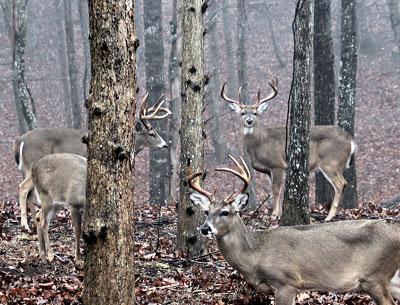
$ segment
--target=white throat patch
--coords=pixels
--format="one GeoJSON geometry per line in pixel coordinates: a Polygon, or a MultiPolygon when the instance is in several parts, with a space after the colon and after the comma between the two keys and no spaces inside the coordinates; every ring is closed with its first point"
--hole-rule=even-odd
{"type": "Polygon", "coordinates": [[[252,127],[244,127],[244,135],[252,134],[253,133],[253,129],[255,128],[252,127]]]}

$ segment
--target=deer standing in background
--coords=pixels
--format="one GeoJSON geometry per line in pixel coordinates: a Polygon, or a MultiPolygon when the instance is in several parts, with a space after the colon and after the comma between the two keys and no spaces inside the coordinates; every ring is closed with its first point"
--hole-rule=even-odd
{"type": "MultiPolygon", "coordinates": [[[[24,230],[30,231],[27,220],[27,208],[26,206],[28,194],[33,190],[33,186],[31,169],[34,163],[41,158],[47,155],[55,153],[71,153],[87,157],[87,146],[82,142],[82,138],[88,134],[84,131],[67,128],[37,128],[18,137],[15,141],[13,147],[14,156],[19,169],[23,172],[25,178],[19,186],[19,201],[21,212],[21,225],[24,230]]],[[[171,113],[169,109],[163,106],[165,100],[163,95],[154,106],[147,108],[147,104],[148,92],[142,101],[139,119],[136,124],[135,155],[146,147],[151,147],[166,148],[167,144],[163,138],[155,131],[150,123],[151,120],[162,119],[171,113]]],[[[33,200],[29,200],[29,207],[32,215],[35,215],[35,208],[33,200]]]]}
{"type": "Polygon", "coordinates": [[[206,212],[207,219],[199,230],[204,236],[215,237],[219,250],[229,264],[245,277],[247,282],[262,292],[275,295],[275,305],[293,305],[296,296],[299,292],[307,290],[346,292],[351,291],[366,292],[380,305],[396,305],[391,295],[400,296],[398,273],[400,262],[400,224],[381,220],[366,220],[344,221],[303,226],[281,227],[259,231],[254,231],[246,227],[238,213],[247,205],[248,196],[245,192],[250,180],[250,174],[246,163],[241,159],[242,164],[231,157],[238,169],[220,168],[215,170],[233,173],[243,181],[243,186],[239,192],[234,193],[222,200],[216,200],[213,194],[203,189],[195,179],[204,173],[197,173],[188,178],[189,185],[197,192],[190,195],[192,202],[206,212]]]}
{"type": "MultiPolygon", "coordinates": [[[[279,218],[282,213],[282,206],[279,199],[281,187],[288,165],[285,152],[286,142],[286,127],[269,128],[263,127],[259,119],[259,115],[266,111],[269,105],[269,101],[277,95],[277,81],[269,83],[273,91],[269,96],[262,98],[259,90],[257,96],[257,102],[252,105],[243,104],[240,100],[240,87],[239,90],[239,100],[237,101],[226,96],[225,91],[226,81],[221,90],[221,97],[230,104],[232,110],[241,115],[241,120],[243,128],[244,140],[244,145],[250,159],[252,167],[258,171],[267,174],[271,182],[273,198],[273,209],[272,216],[279,218]]],[[[349,166],[352,156],[355,152],[356,146],[353,136],[336,126],[327,125],[325,126],[310,126],[310,135],[309,166],[311,171],[318,168],[333,187],[335,192],[334,198],[330,209],[325,221],[329,221],[336,215],[344,189],[347,183],[342,174],[344,168],[349,166]]]]}
{"type": "Polygon", "coordinates": [[[31,171],[34,187],[38,202],[41,204],[41,208],[36,217],[39,246],[39,256],[43,260],[53,261],[54,255],[50,245],[48,230],[51,219],[58,211],[66,205],[70,208],[75,237],[75,255],[74,259],[75,263],[78,267],[82,267],[83,263],[81,259],[80,250],[80,244],[82,217],[84,213],[86,205],[86,189],[87,161],[85,157],[76,154],[64,153],[57,153],[44,156],[33,164],[31,171]]]}

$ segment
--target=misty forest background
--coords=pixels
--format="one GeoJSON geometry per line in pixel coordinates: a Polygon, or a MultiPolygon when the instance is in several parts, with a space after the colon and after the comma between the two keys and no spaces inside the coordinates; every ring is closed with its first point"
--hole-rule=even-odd
{"type": "MultiPolygon", "coordinates": [[[[8,282],[8,294],[12,300],[29,299],[34,303],[39,299],[55,302],[74,299],[81,291],[82,271],[73,270],[72,264],[60,259],[52,265],[42,265],[28,254],[37,251],[36,240],[17,238],[19,213],[17,187],[22,178],[15,164],[12,152],[12,142],[27,126],[20,124],[13,84],[13,18],[13,3],[26,4],[25,80],[34,103],[37,126],[86,128],[87,120],[85,102],[89,95],[90,69],[87,1],[0,0],[0,213],[0,229],[5,222],[2,238],[6,241],[0,249],[7,259],[0,263],[8,282]]],[[[242,127],[238,117],[218,95],[224,80],[228,81],[228,95],[236,98],[239,78],[253,101],[259,87],[265,95],[269,90],[267,82],[275,77],[279,80],[278,95],[261,119],[265,126],[285,125],[292,75],[293,41],[292,25],[295,9],[295,1],[264,1],[210,0],[204,17],[205,35],[205,71],[209,80],[205,90],[205,168],[227,163],[227,154],[242,155],[242,127]],[[238,3],[245,3],[242,8],[238,12],[238,3]]],[[[238,276],[215,254],[215,261],[187,266],[177,259],[173,250],[176,228],[176,199],[175,184],[170,185],[169,176],[179,171],[168,164],[179,164],[179,154],[173,151],[151,152],[147,149],[136,157],[135,176],[135,210],[137,271],[136,294],[138,304],[154,303],[159,305],[169,298],[178,298],[183,305],[194,297],[202,304],[215,304],[216,300],[236,301],[231,304],[256,304],[257,298],[248,286],[236,280],[238,276]],[[154,266],[155,253],[162,259],[154,266]],[[153,203],[168,203],[162,209],[153,203]],[[176,283],[183,280],[186,290],[176,283]],[[167,166],[149,160],[162,160],[167,166]],[[159,290],[148,287],[166,287],[159,290]]],[[[383,202],[399,195],[400,167],[399,150],[400,52],[399,25],[393,28],[388,3],[399,3],[395,0],[357,0],[358,33],[358,62],[356,91],[355,124],[358,205],[362,208],[351,217],[357,218],[358,213],[375,214],[374,208],[383,202]]],[[[179,34],[174,19],[176,1],[162,0],[162,14],[160,31],[150,25],[144,16],[145,0],[135,0],[136,27],[140,45],[137,52],[138,102],[149,89],[153,102],[163,92],[169,100],[173,95],[171,81],[177,77],[176,69],[179,59],[172,48],[179,34]],[[152,57],[158,64],[159,74],[154,78],[146,78],[146,62],[152,57]],[[145,36],[157,48],[146,49],[145,36]]],[[[61,212],[56,220],[58,227],[52,229],[54,247],[71,254],[73,240],[68,217],[61,212]]],[[[335,84],[336,92],[340,65],[340,0],[333,0],[331,5],[332,21],[332,34],[335,57],[335,84]]],[[[176,134],[179,129],[179,101],[174,100],[168,105],[175,115],[153,126],[172,144],[176,142],[176,134]]],[[[257,205],[267,197],[270,187],[265,175],[255,172],[254,176],[257,205]]],[[[234,188],[233,182],[214,179],[213,183],[226,190],[234,188]]],[[[314,174],[310,180],[310,202],[314,203],[314,174]]],[[[331,294],[325,297],[318,295],[322,305],[326,299],[339,301],[331,294]]],[[[369,304],[369,297],[361,297],[356,304],[369,304]]],[[[317,304],[306,301],[311,295],[303,295],[299,300],[305,304],[317,304]]],[[[267,213],[265,206],[258,215],[261,222],[267,213]]]]}

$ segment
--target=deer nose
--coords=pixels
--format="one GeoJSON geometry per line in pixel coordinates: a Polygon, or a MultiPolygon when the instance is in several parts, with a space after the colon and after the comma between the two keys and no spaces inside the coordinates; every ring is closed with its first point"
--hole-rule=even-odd
{"type": "Polygon", "coordinates": [[[207,225],[203,225],[200,230],[201,233],[206,236],[210,233],[211,233],[211,228],[207,225]]]}
{"type": "Polygon", "coordinates": [[[248,126],[252,126],[254,122],[255,121],[251,118],[247,118],[246,121],[245,121],[248,126]]]}

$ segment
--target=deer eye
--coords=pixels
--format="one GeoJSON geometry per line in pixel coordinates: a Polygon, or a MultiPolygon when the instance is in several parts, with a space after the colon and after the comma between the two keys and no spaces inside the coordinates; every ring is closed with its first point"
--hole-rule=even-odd
{"type": "Polygon", "coordinates": [[[151,137],[155,137],[155,133],[152,129],[150,132],[149,130],[149,134],[151,137]]]}
{"type": "Polygon", "coordinates": [[[242,112],[241,115],[244,116],[245,114],[245,112],[242,112]]]}
{"type": "Polygon", "coordinates": [[[228,216],[229,214],[229,212],[227,211],[222,211],[220,214],[220,216],[228,216]]]}
{"type": "Polygon", "coordinates": [[[256,115],[259,113],[255,112],[253,114],[254,116],[258,116],[256,115]]]}
{"type": "Polygon", "coordinates": [[[208,216],[209,215],[209,211],[204,211],[205,215],[208,216]]]}

